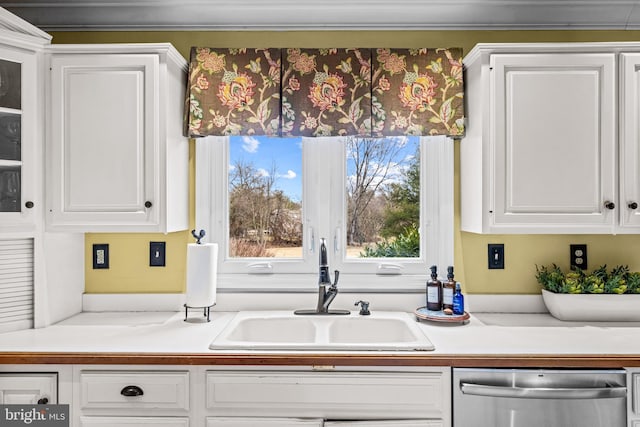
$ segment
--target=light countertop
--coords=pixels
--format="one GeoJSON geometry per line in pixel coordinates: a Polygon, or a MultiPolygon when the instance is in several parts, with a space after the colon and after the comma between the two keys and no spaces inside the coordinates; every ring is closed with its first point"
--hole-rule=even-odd
{"type": "MultiPolygon", "coordinates": [[[[448,356],[457,357],[468,355],[515,356],[519,355],[534,356],[550,356],[573,355],[584,356],[615,355],[640,357],[640,323],[602,323],[562,322],[546,314],[521,314],[477,313],[464,325],[435,323],[420,321],[419,326],[435,346],[435,350],[426,352],[397,352],[402,353],[418,353],[423,358],[448,356]]],[[[0,334],[0,353],[119,353],[191,355],[214,355],[226,352],[210,350],[209,345],[234,316],[235,312],[211,312],[211,323],[184,322],[184,313],[170,312],[84,312],[46,328],[0,334]]],[[[367,355],[389,355],[390,352],[358,352],[367,355]]],[[[274,352],[264,352],[268,355],[274,352]]]]}

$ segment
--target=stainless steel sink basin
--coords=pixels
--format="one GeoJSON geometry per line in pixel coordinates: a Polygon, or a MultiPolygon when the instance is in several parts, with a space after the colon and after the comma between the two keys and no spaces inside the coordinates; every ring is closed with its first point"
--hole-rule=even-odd
{"type": "Polygon", "coordinates": [[[296,316],[289,312],[272,311],[274,312],[239,312],[211,344],[209,349],[220,350],[283,350],[306,351],[310,350],[363,351],[422,351],[435,350],[433,345],[419,327],[414,317],[405,312],[375,312],[368,316],[359,316],[356,311],[347,317],[326,315],[304,317],[296,316]]]}

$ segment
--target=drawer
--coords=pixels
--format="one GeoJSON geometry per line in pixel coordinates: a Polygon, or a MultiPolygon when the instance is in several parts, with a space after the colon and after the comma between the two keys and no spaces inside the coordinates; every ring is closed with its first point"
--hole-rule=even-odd
{"type": "Polygon", "coordinates": [[[323,427],[323,420],[319,419],[306,419],[284,418],[258,418],[236,417],[215,417],[206,419],[206,427],[254,427],[258,426],[263,427],[323,427]]]}
{"type": "Polygon", "coordinates": [[[189,371],[82,371],[80,375],[80,404],[82,409],[167,409],[189,411],[189,371]]]}
{"type": "Polygon", "coordinates": [[[390,421],[345,421],[325,422],[323,427],[444,427],[443,420],[392,420],[390,421]]]}
{"type": "Polygon", "coordinates": [[[80,417],[80,427],[132,427],[147,426],[170,427],[189,427],[189,422],[188,418],[158,417],[84,417],[80,417]]]}
{"type": "Polygon", "coordinates": [[[450,375],[445,372],[370,372],[366,373],[342,371],[321,372],[269,371],[207,371],[206,405],[209,413],[221,416],[232,416],[236,414],[259,417],[301,417],[347,419],[448,419],[450,410],[450,375]]]}

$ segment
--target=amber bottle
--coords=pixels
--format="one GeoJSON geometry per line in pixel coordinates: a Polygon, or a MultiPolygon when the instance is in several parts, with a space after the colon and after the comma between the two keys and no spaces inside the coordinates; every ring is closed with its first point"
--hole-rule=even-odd
{"type": "Polygon", "coordinates": [[[426,306],[427,310],[436,311],[442,310],[442,286],[441,282],[437,279],[437,266],[434,265],[430,267],[431,271],[431,278],[427,281],[426,288],[426,306]]]}
{"type": "Polygon", "coordinates": [[[453,309],[453,298],[455,290],[456,283],[454,279],[453,266],[449,266],[447,269],[447,280],[442,285],[443,309],[453,309]]]}

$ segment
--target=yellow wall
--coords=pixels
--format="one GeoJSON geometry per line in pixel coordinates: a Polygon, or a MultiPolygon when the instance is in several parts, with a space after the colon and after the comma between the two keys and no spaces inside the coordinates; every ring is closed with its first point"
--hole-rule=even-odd
{"type": "MultiPolygon", "coordinates": [[[[640,41],[640,31],[388,31],[268,32],[249,31],[243,32],[53,32],[53,43],[99,43],[170,42],[187,58],[191,46],[228,47],[417,47],[462,47],[466,54],[476,43],[534,42],[640,41]]],[[[564,235],[476,235],[459,231],[459,142],[456,142],[455,189],[456,193],[455,244],[456,275],[468,293],[538,293],[539,289],[534,277],[535,265],[545,265],[553,262],[568,269],[569,243],[583,243],[588,245],[589,266],[627,264],[633,270],[640,270],[640,236],[564,235]],[[487,270],[487,243],[505,243],[505,270],[487,270]]],[[[156,234],[86,234],[86,293],[137,292],[180,292],[184,291],[185,245],[191,240],[187,231],[168,235],[156,234]],[[166,268],[148,267],[148,241],[167,240],[167,264],[166,268]],[[90,248],[93,243],[110,243],[110,270],[92,270],[90,248]]],[[[191,146],[190,163],[193,174],[193,146],[191,146]]],[[[193,194],[193,177],[190,190],[193,194]]]]}

